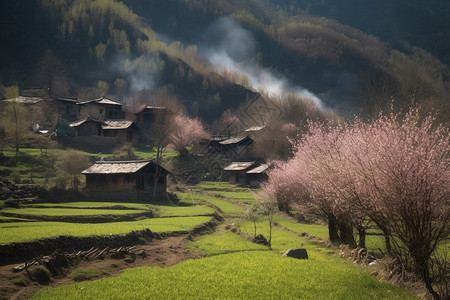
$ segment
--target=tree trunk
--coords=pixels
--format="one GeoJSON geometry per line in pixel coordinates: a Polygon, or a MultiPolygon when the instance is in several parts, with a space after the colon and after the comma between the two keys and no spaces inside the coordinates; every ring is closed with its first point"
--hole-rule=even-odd
{"type": "Polygon", "coordinates": [[[366,248],[366,233],[367,233],[365,228],[364,227],[360,227],[358,228],[357,228],[359,239],[358,243],[358,247],[365,248],[366,248]]]}
{"type": "Polygon", "coordinates": [[[156,162],[155,166],[155,170],[153,187],[152,200],[155,200],[156,196],[158,179],[159,179],[159,168],[161,148],[160,146],[157,146],[156,162]]]}
{"type": "Polygon", "coordinates": [[[343,243],[348,245],[352,248],[356,248],[356,243],[353,232],[353,227],[349,222],[345,221],[338,221],[338,225],[341,239],[343,243]]]}
{"type": "Polygon", "coordinates": [[[336,217],[332,214],[328,214],[328,224],[329,238],[332,243],[340,243],[341,241],[339,234],[338,235],[338,230],[336,217]]]}

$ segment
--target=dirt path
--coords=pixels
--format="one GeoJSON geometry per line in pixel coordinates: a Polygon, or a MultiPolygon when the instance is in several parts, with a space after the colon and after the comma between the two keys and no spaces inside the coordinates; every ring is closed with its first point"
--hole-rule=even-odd
{"type": "MultiPolygon", "coordinates": [[[[101,271],[105,271],[106,274],[92,279],[116,275],[123,270],[129,268],[143,266],[150,266],[167,267],[188,259],[192,259],[202,257],[199,253],[185,247],[191,236],[187,234],[160,240],[153,240],[149,245],[140,245],[136,247],[136,252],[144,249],[146,257],[136,256],[134,260],[126,254],[125,258],[118,259],[108,258],[102,259],[84,260],[69,270],[62,276],[52,278],[51,286],[55,287],[61,285],[70,284],[76,282],[69,277],[75,269],[91,269],[101,271]]],[[[39,289],[46,287],[35,282],[31,282],[25,287],[15,285],[11,280],[15,278],[26,278],[25,271],[18,273],[13,272],[14,268],[17,264],[9,265],[0,266],[0,299],[23,299],[30,296],[39,289]]]]}

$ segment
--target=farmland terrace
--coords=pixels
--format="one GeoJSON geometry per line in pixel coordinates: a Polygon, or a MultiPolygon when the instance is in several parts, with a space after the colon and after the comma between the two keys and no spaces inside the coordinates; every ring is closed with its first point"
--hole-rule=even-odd
{"type": "MultiPolygon", "coordinates": [[[[32,203],[0,210],[0,281],[0,299],[16,299],[28,297],[35,299],[77,299],[81,297],[89,299],[109,298],[134,299],[147,297],[162,298],[244,298],[361,299],[361,297],[415,299],[415,295],[410,291],[379,280],[374,274],[382,275],[380,269],[382,261],[374,257],[356,257],[363,267],[356,267],[350,260],[339,258],[346,255],[345,249],[339,249],[327,242],[327,226],[312,224],[301,224],[283,215],[275,215],[271,249],[262,241],[255,243],[251,241],[256,233],[268,238],[270,229],[264,219],[250,221],[244,217],[244,212],[255,200],[258,191],[215,182],[202,182],[195,186],[182,188],[177,193],[179,201],[176,205],[136,203],[98,202],[32,203]],[[281,255],[287,248],[306,248],[309,260],[295,260],[281,255]],[[105,222],[90,223],[88,218],[105,217],[105,222]],[[108,219],[129,215],[132,220],[108,219]],[[65,222],[60,222],[63,217],[73,218],[65,222]]],[[[368,239],[372,249],[382,246],[382,242],[376,235],[368,239]]],[[[396,274],[390,277],[393,282],[399,280],[400,275],[396,274]]]]}

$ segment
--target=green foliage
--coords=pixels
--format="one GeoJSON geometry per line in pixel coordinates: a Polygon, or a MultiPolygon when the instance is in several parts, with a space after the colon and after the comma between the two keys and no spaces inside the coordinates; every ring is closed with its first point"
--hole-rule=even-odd
{"type": "Polygon", "coordinates": [[[15,172],[12,172],[10,176],[13,182],[17,184],[20,184],[21,182],[21,176],[19,172],[17,171],[13,171],[15,172]]]}

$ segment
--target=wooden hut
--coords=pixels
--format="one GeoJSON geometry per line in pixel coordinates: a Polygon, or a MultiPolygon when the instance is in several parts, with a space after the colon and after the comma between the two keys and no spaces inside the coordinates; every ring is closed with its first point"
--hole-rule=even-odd
{"type": "Polygon", "coordinates": [[[268,179],[267,172],[270,166],[269,164],[262,164],[258,166],[249,170],[245,172],[246,180],[246,184],[250,186],[251,187],[259,187],[261,183],[262,182],[267,180],[268,179]]]}
{"type": "MultiPolygon", "coordinates": [[[[143,161],[97,161],[93,166],[81,172],[86,176],[86,188],[88,192],[93,199],[106,200],[112,199],[125,201],[130,200],[135,200],[148,201],[152,200],[156,167],[156,163],[152,160],[147,160],[143,161]]],[[[166,191],[167,185],[167,175],[171,173],[161,166],[158,166],[156,193],[156,198],[164,198],[168,195],[166,191]]]]}
{"type": "Polygon", "coordinates": [[[76,132],[75,135],[78,136],[100,136],[102,133],[102,127],[105,123],[101,121],[88,118],[81,120],[77,121],[70,124],[69,127],[73,128],[76,132]]]}
{"type": "Polygon", "coordinates": [[[232,184],[236,184],[247,185],[246,178],[246,171],[248,170],[255,165],[254,161],[250,162],[233,162],[228,166],[223,169],[228,172],[229,172],[229,182],[232,184]]]}
{"type": "Polygon", "coordinates": [[[137,125],[133,121],[121,120],[110,120],[103,122],[106,123],[102,126],[103,136],[106,137],[112,137],[116,138],[119,143],[123,143],[127,142],[132,143],[137,143],[139,138],[139,132],[140,130],[137,125]]]}

